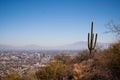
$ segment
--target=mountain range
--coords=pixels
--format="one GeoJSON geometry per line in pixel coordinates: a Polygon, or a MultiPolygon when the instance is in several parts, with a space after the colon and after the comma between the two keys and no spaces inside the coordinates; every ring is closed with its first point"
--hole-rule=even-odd
{"type": "MultiPolygon", "coordinates": [[[[38,45],[28,45],[19,47],[8,45],[0,45],[0,50],[83,50],[88,48],[88,46],[87,41],[78,41],[80,42],[71,43],[73,44],[68,44],[61,46],[50,47],[46,47],[38,45]]],[[[109,47],[110,43],[106,43],[98,42],[96,48],[100,48],[104,49],[109,47]]]]}

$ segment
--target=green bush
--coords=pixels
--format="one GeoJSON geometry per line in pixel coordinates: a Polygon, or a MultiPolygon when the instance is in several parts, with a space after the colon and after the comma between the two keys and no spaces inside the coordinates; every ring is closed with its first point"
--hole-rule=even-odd
{"type": "Polygon", "coordinates": [[[36,76],[32,73],[23,74],[25,75],[18,73],[20,72],[14,71],[12,72],[11,72],[7,75],[4,77],[1,78],[3,79],[0,79],[1,80],[37,80],[36,76]]]}
{"type": "Polygon", "coordinates": [[[50,63],[48,66],[41,68],[40,69],[40,70],[36,72],[37,79],[40,80],[60,80],[67,79],[65,80],[70,80],[72,79],[68,79],[71,73],[71,71],[70,66],[66,66],[68,65],[62,63],[61,61],[55,60],[55,61],[50,63]]]}
{"type": "Polygon", "coordinates": [[[73,59],[74,64],[75,63],[79,63],[85,60],[88,60],[89,59],[88,52],[87,50],[82,50],[84,51],[80,51],[73,59]]]}
{"type": "Polygon", "coordinates": [[[15,72],[12,72],[4,77],[3,80],[24,80],[21,75],[17,72],[13,71],[15,72]]]}
{"type": "Polygon", "coordinates": [[[68,65],[72,63],[72,59],[70,55],[63,53],[57,55],[53,58],[56,60],[59,60],[60,61],[64,64],[68,64],[68,65]]]}
{"type": "Polygon", "coordinates": [[[109,52],[105,54],[105,56],[104,60],[106,63],[107,68],[111,71],[112,77],[113,75],[114,80],[117,79],[119,79],[120,78],[119,73],[120,75],[120,41],[112,45],[111,46],[108,51],[109,52]]]}
{"type": "Polygon", "coordinates": [[[104,74],[109,77],[109,80],[119,80],[120,76],[119,77],[120,71],[120,41],[119,41],[116,43],[111,44],[111,46],[107,49],[99,53],[96,57],[96,59],[98,59],[101,64],[101,70],[102,68],[101,72],[103,70],[108,73],[106,74],[108,75],[104,74]]]}

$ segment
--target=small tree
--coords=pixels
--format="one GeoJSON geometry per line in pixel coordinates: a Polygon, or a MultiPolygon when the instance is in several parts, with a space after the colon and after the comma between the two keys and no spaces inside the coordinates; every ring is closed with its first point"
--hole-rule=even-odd
{"type": "Polygon", "coordinates": [[[67,65],[62,63],[62,62],[58,60],[55,60],[52,62],[47,66],[42,68],[38,71],[35,73],[37,77],[38,80],[73,80],[70,78],[72,75],[72,71],[71,67],[67,65]]]}
{"type": "Polygon", "coordinates": [[[24,80],[20,74],[18,72],[14,71],[10,73],[3,78],[3,80],[24,80]]]}
{"type": "Polygon", "coordinates": [[[56,60],[62,61],[64,64],[70,64],[72,60],[71,56],[70,55],[65,53],[62,53],[57,55],[53,58],[56,60]]]}
{"type": "Polygon", "coordinates": [[[106,33],[114,33],[119,39],[120,37],[120,24],[116,24],[112,21],[110,21],[107,25],[108,32],[107,30],[106,33]]]}
{"type": "Polygon", "coordinates": [[[81,63],[81,62],[89,59],[88,52],[87,50],[82,50],[84,51],[80,51],[73,59],[73,62],[76,63],[81,63]]]}

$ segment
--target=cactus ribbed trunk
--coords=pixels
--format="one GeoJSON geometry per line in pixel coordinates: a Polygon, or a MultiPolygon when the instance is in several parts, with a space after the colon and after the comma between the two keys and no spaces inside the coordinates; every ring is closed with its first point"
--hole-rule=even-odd
{"type": "Polygon", "coordinates": [[[88,33],[88,48],[90,52],[89,55],[90,58],[94,56],[94,54],[92,54],[92,52],[95,48],[97,40],[97,33],[95,37],[95,42],[94,39],[93,27],[93,23],[92,21],[91,28],[91,33],[92,34],[88,33]]]}

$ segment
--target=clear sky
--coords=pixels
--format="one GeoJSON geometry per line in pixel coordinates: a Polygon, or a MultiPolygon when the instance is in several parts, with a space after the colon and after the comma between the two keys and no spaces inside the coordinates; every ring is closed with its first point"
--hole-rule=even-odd
{"type": "Polygon", "coordinates": [[[91,21],[95,22],[94,23],[94,33],[98,33],[98,42],[109,42],[113,41],[113,35],[109,34],[104,34],[104,33],[107,29],[106,30],[105,26],[109,21],[114,20],[115,22],[119,22],[120,20],[120,0],[0,0],[0,44],[10,45],[19,46],[35,44],[45,46],[51,46],[62,45],[72,43],[79,41],[87,41],[87,36],[89,31],[90,33],[91,21]]]}

